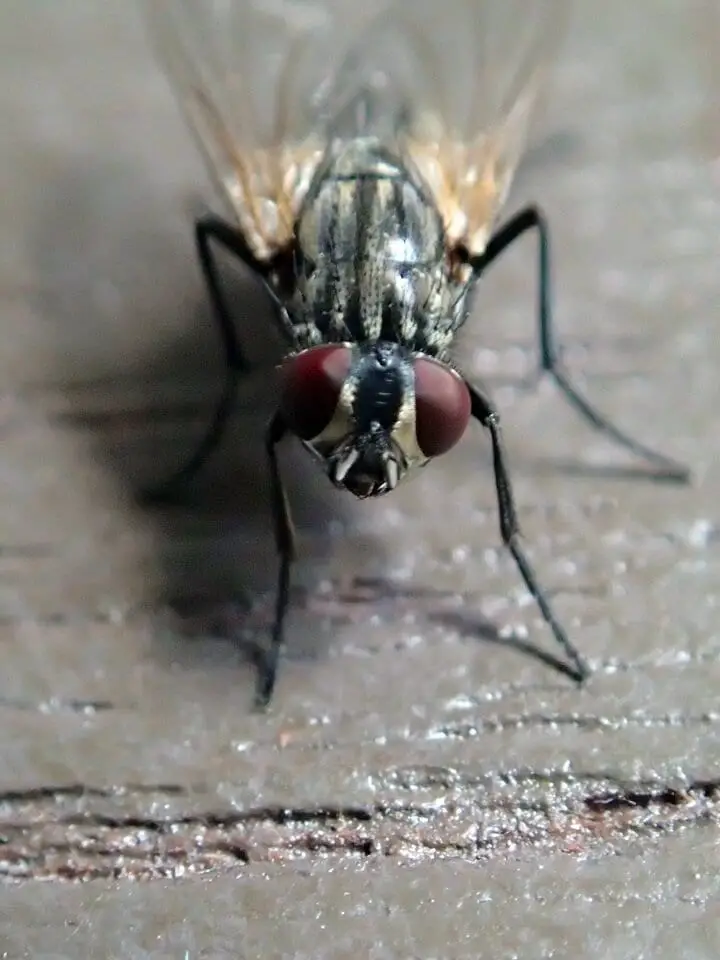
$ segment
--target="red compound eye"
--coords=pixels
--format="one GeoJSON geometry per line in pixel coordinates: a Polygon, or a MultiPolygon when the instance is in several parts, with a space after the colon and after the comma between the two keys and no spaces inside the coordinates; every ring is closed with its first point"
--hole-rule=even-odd
{"type": "Polygon", "coordinates": [[[319,435],[329,423],[336,409],[342,387],[350,368],[351,352],[347,346],[331,344],[311,348],[287,360],[282,368],[281,395],[280,409],[289,429],[302,440],[310,440],[319,435]]]}
{"type": "Polygon", "coordinates": [[[451,370],[441,363],[425,358],[417,358],[414,362],[416,406],[416,434],[418,445],[425,456],[432,457],[442,454],[455,445],[463,435],[470,417],[471,405],[469,392],[463,381],[451,370]]]}

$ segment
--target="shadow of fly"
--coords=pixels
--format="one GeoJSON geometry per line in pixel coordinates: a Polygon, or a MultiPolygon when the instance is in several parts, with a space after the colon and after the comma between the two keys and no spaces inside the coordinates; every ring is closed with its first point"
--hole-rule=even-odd
{"type": "Polygon", "coordinates": [[[338,0],[313,3],[285,0],[142,0],[154,45],[230,215],[202,217],[195,224],[197,250],[224,347],[227,369],[225,387],[206,435],[185,466],[148,496],[165,499],[195,474],[216,447],[233,408],[238,377],[249,369],[220,281],[215,251],[219,246],[237,257],[264,285],[289,348],[280,370],[279,400],[265,434],[272,512],[280,564],[272,640],[258,671],[257,705],[266,706],[273,695],[289,600],[290,571],[295,552],[292,520],[276,453],[281,439],[294,434],[336,485],[362,499],[389,494],[407,476],[449,450],[462,438],[471,417],[488,432],[492,450],[501,537],[568,662],[563,671],[582,684],[590,669],[555,615],[522,546],[498,412],[486,391],[468,381],[450,355],[454,339],[471,312],[474,291],[485,270],[522,235],[533,232],[538,240],[537,332],[541,369],[590,424],[652,465],[656,478],[687,482],[688,470],[626,435],[596,410],[573,385],[561,364],[552,326],[549,229],[541,209],[529,205],[501,226],[495,226],[526,144],[529,126],[566,21],[566,0],[457,0],[369,1],[360,12],[338,0]]]}

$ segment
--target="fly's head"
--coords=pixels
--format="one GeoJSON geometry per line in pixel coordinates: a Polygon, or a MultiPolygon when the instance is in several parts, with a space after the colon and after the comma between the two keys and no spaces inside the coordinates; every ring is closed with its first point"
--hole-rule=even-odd
{"type": "Polygon", "coordinates": [[[393,343],[381,342],[369,344],[336,343],[312,347],[287,359],[283,365],[280,409],[287,426],[324,465],[332,483],[362,499],[390,492],[410,470],[449,450],[462,437],[470,415],[470,395],[462,378],[447,365],[393,343]]]}

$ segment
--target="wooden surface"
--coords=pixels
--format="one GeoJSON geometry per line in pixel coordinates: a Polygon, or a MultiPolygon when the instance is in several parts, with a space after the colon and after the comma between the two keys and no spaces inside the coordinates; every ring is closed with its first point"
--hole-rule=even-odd
{"type": "MultiPolygon", "coordinates": [[[[350,504],[292,447],[283,454],[300,533],[289,648],[270,715],[252,714],[253,646],[268,637],[275,571],[260,434],[274,394],[267,370],[242,385],[238,416],[222,450],[179,507],[147,510],[136,502],[137,487],[172,470],[200,435],[220,382],[217,349],[192,252],[188,208],[206,188],[204,174],[127,3],[58,0],[29,19],[17,2],[0,10],[0,64],[10,169],[2,194],[0,462],[0,829],[1,847],[0,956],[18,957],[329,957],[716,958],[719,650],[717,261],[719,216],[710,88],[702,5],[582,3],[558,75],[545,138],[523,172],[516,200],[538,198],[554,223],[558,317],[570,367],[598,403],[624,427],[694,467],[693,488],[666,487],[623,475],[630,461],[582,424],[547,383],[531,393],[516,388],[532,364],[533,247],[528,241],[490,275],[462,351],[465,369],[488,382],[503,410],[527,549],[595,676],[582,692],[521,648],[524,642],[554,653],[551,639],[500,546],[487,444],[477,429],[444,461],[380,504],[350,504]]],[[[260,358],[273,357],[262,300],[245,281],[237,285],[238,320],[260,358]]]]}

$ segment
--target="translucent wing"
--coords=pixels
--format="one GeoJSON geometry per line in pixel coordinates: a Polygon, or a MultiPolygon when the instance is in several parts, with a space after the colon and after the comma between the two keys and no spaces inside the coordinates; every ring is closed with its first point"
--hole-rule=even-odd
{"type": "Polygon", "coordinates": [[[483,252],[494,222],[508,194],[525,147],[531,123],[568,18],[569,0],[400,0],[396,0],[357,39],[333,83],[337,89],[359,89],[359,77],[374,77],[375,86],[386,90],[386,106],[398,112],[399,139],[429,185],[444,220],[449,246],[461,245],[474,255],[483,252]]]}
{"type": "Polygon", "coordinates": [[[555,45],[561,36],[569,0],[320,0],[141,0],[157,51],[214,178],[257,256],[266,259],[289,244],[298,212],[315,171],[336,139],[351,136],[376,136],[397,149],[423,176],[443,216],[450,244],[463,244],[473,253],[481,252],[511,184],[555,45]]]}

